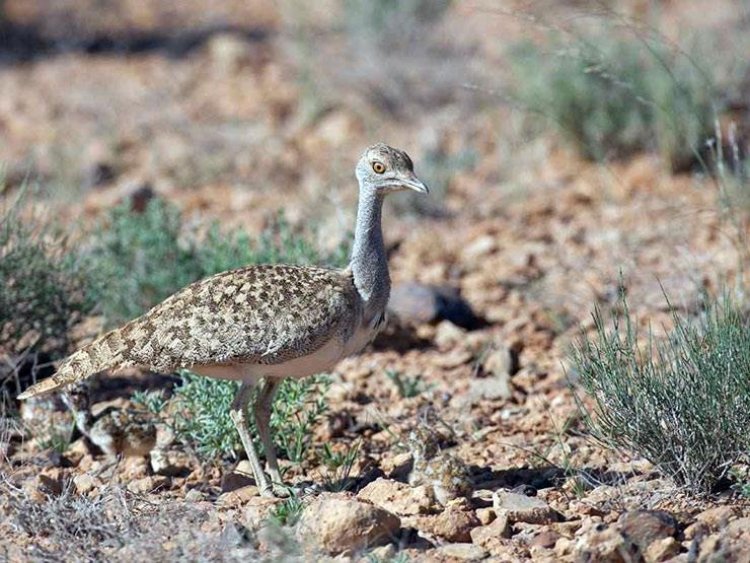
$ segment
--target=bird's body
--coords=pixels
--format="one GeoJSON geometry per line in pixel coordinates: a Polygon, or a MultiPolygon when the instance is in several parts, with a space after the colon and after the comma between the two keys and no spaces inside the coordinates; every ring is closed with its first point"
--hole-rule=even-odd
{"type": "Polygon", "coordinates": [[[382,204],[385,193],[406,189],[427,192],[426,187],[414,175],[411,161],[405,153],[380,144],[369,148],[357,166],[360,194],[354,245],[350,266],[343,270],[283,265],[259,265],[223,272],[186,286],[143,315],[108,333],[64,360],[53,376],[31,387],[18,397],[23,399],[73,383],[106,369],[139,366],[166,373],[185,368],[204,376],[241,381],[242,385],[230,412],[252,464],[259,487],[265,493],[271,491],[246,428],[245,406],[255,385],[263,379],[255,406],[257,425],[274,481],[281,481],[270,437],[268,422],[273,395],[281,378],[304,377],[328,370],[344,357],[360,351],[372,338],[383,324],[390,288],[387,260],[381,229],[382,204]]]}

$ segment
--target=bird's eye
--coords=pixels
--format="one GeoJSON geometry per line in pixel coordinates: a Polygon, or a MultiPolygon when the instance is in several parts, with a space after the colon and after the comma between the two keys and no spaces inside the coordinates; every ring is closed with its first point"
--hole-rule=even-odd
{"type": "Polygon", "coordinates": [[[378,174],[383,174],[385,171],[385,165],[380,162],[375,161],[377,162],[372,163],[372,167],[374,172],[378,174]]]}

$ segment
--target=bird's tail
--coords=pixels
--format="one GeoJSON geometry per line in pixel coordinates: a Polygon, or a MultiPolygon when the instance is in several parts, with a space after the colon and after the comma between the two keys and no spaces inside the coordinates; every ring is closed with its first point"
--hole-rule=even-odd
{"type": "Polygon", "coordinates": [[[48,378],[31,386],[22,393],[18,395],[18,399],[25,399],[56,390],[62,387],[87,378],[94,374],[121,363],[125,347],[120,328],[104,335],[88,345],[72,354],[62,362],[55,374],[48,378]]]}

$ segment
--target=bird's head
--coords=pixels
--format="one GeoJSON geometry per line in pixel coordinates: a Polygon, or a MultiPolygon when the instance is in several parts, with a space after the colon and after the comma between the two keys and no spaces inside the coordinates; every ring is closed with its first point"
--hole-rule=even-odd
{"type": "Polygon", "coordinates": [[[413,164],[409,156],[403,151],[391,147],[381,142],[368,148],[361,157],[356,168],[356,174],[361,189],[368,189],[382,194],[405,190],[411,190],[421,193],[428,193],[429,189],[414,173],[413,164]]]}

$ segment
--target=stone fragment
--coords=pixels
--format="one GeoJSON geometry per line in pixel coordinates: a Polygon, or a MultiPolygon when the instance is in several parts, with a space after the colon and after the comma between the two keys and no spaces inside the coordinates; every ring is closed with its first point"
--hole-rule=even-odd
{"type": "Polygon", "coordinates": [[[695,522],[688,526],[683,532],[685,539],[692,540],[694,537],[716,531],[725,526],[736,514],[735,509],[730,506],[717,506],[704,511],[698,514],[695,518],[695,522]]]}
{"type": "Polygon", "coordinates": [[[224,508],[231,508],[241,506],[259,495],[259,489],[254,485],[246,485],[221,494],[216,501],[217,506],[224,508]]]}
{"type": "Polygon", "coordinates": [[[82,495],[86,494],[90,492],[101,485],[101,481],[98,479],[88,474],[80,474],[73,477],[73,482],[77,493],[82,495]]]}
{"type": "MultiPolygon", "coordinates": [[[[607,527],[602,524],[591,528],[576,539],[574,552],[578,561],[593,561],[605,563],[627,563],[638,560],[631,551],[628,543],[619,531],[612,527],[607,527]]],[[[560,546],[556,545],[556,552],[560,546]]]]}
{"type": "Polygon", "coordinates": [[[400,516],[405,516],[430,513],[436,511],[437,507],[428,489],[424,486],[412,487],[404,483],[384,478],[379,478],[360,490],[357,496],[360,499],[400,516]]]}
{"type": "Polygon", "coordinates": [[[318,497],[306,507],[297,525],[296,533],[298,540],[304,544],[312,544],[332,555],[351,555],[361,550],[387,542],[394,538],[400,527],[400,519],[391,513],[373,505],[354,498],[331,494],[325,494],[318,497]]]}
{"type": "Polygon", "coordinates": [[[390,561],[394,559],[397,553],[397,548],[391,543],[386,545],[380,546],[372,549],[369,553],[370,560],[377,561],[390,561]]]}
{"type": "Polygon", "coordinates": [[[496,518],[496,514],[492,508],[484,507],[476,510],[477,517],[483,526],[490,524],[496,518]]]}
{"type": "Polygon", "coordinates": [[[555,547],[557,540],[561,537],[558,533],[553,530],[549,529],[544,529],[537,534],[533,536],[528,545],[541,547],[549,549],[555,547]]]}
{"type": "Polygon", "coordinates": [[[412,527],[420,531],[424,537],[437,538],[451,542],[471,542],[471,530],[481,525],[472,508],[460,500],[449,502],[442,513],[431,515],[406,516],[401,520],[404,526],[412,527]]]}
{"type": "Polygon", "coordinates": [[[649,563],[656,563],[666,561],[671,559],[679,554],[683,546],[673,537],[666,537],[654,541],[647,547],[643,555],[646,562],[649,563]]]}
{"type": "Polygon", "coordinates": [[[244,471],[245,467],[242,467],[238,464],[234,471],[228,473],[223,476],[221,485],[222,491],[224,493],[252,485],[256,485],[252,473],[248,473],[244,471]]]}
{"type": "Polygon", "coordinates": [[[207,500],[207,494],[204,492],[196,488],[194,488],[187,491],[185,495],[185,500],[188,502],[199,502],[207,500]]]}
{"type": "Polygon", "coordinates": [[[474,313],[469,305],[461,296],[457,288],[428,285],[412,282],[407,282],[394,285],[392,289],[388,305],[389,311],[393,316],[405,323],[413,324],[428,323],[443,320],[447,320],[459,327],[473,329],[481,325],[481,321],[474,313]]]}
{"type": "Polygon", "coordinates": [[[497,247],[497,243],[496,238],[490,235],[484,235],[475,239],[463,248],[462,255],[463,261],[472,262],[479,260],[495,251],[497,247]]]}
{"type": "Polygon", "coordinates": [[[142,494],[151,492],[166,487],[169,483],[169,477],[158,475],[153,476],[149,476],[134,480],[127,484],[127,488],[132,492],[142,494]]]}
{"type": "Polygon", "coordinates": [[[150,464],[154,473],[166,476],[184,476],[190,473],[191,461],[189,455],[179,450],[170,449],[166,450],[160,448],[156,448],[150,451],[150,464]]]}
{"type": "MultiPolygon", "coordinates": [[[[279,504],[285,501],[282,499],[257,496],[257,488],[255,495],[246,499],[244,505],[242,520],[243,525],[251,530],[257,530],[266,524],[270,515],[272,510],[279,504]]],[[[229,494],[234,494],[240,491],[236,491],[229,494]]]]}
{"type": "Polygon", "coordinates": [[[511,537],[511,527],[507,515],[503,514],[487,525],[478,527],[471,530],[470,536],[473,543],[487,550],[492,553],[496,553],[501,550],[504,544],[503,540],[511,537]]]}
{"type": "Polygon", "coordinates": [[[479,561],[487,557],[487,552],[479,546],[469,543],[455,543],[442,546],[436,550],[437,555],[446,558],[463,561],[479,561]]]}
{"type": "Polygon", "coordinates": [[[465,338],[466,331],[447,320],[439,323],[437,326],[434,339],[435,343],[440,350],[446,350],[459,343],[465,338]]]}
{"type": "Polygon", "coordinates": [[[663,511],[635,510],[623,513],[618,519],[617,528],[624,537],[635,546],[640,553],[644,553],[653,542],[665,538],[674,536],[677,531],[677,523],[675,519],[670,513],[663,511]]]}
{"type": "Polygon", "coordinates": [[[493,508],[498,517],[502,514],[506,515],[511,523],[520,522],[535,524],[548,524],[562,520],[562,516],[540,498],[526,496],[521,494],[503,491],[496,491],[493,495],[493,508]]]}

